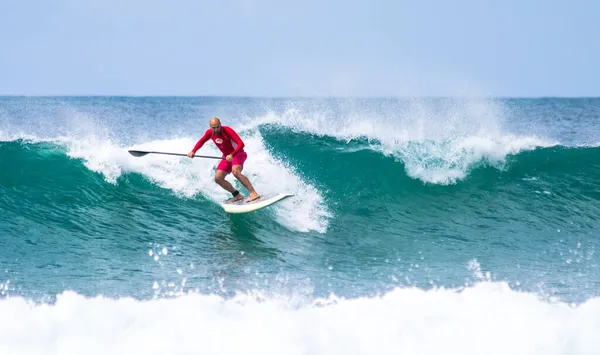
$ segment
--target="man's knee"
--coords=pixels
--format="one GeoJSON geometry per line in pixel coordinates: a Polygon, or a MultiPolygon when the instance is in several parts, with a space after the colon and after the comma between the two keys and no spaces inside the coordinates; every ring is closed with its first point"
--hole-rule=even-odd
{"type": "Polygon", "coordinates": [[[242,167],[240,166],[234,166],[232,169],[232,173],[234,176],[234,177],[238,178],[242,176],[242,167]]]}
{"type": "Polygon", "coordinates": [[[220,183],[224,181],[226,174],[224,172],[220,171],[218,171],[215,176],[214,179],[214,180],[216,183],[220,183]]]}

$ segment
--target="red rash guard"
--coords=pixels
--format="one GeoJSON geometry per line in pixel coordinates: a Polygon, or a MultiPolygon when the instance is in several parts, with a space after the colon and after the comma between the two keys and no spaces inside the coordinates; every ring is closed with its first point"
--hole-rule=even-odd
{"type": "Polygon", "coordinates": [[[244,143],[235,131],[231,128],[227,126],[222,126],[220,134],[213,134],[212,129],[209,128],[196,144],[192,151],[195,153],[199,149],[210,139],[212,139],[217,147],[220,149],[224,157],[228,155],[234,156],[238,153],[243,151],[244,143]]]}

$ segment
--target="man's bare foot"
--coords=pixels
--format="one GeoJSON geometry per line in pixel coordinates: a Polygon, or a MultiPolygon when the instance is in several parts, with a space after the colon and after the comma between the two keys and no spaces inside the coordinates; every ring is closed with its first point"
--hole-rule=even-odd
{"type": "Polygon", "coordinates": [[[226,202],[229,203],[237,201],[242,199],[245,197],[241,194],[236,195],[238,196],[233,197],[226,202]]]}
{"type": "Polygon", "coordinates": [[[252,193],[250,193],[250,195],[248,199],[247,198],[246,203],[251,202],[261,197],[255,192],[252,193]]]}

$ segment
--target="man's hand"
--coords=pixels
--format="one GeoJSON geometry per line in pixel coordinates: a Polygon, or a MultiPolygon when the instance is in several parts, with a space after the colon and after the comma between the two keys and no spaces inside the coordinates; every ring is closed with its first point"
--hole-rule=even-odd
{"type": "Polygon", "coordinates": [[[228,155],[227,157],[226,155],[226,160],[229,162],[231,162],[233,158],[232,155],[228,155]]]}
{"type": "Polygon", "coordinates": [[[193,158],[195,155],[196,154],[192,151],[187,154],[187,155],[189,158],[193,158]]]}

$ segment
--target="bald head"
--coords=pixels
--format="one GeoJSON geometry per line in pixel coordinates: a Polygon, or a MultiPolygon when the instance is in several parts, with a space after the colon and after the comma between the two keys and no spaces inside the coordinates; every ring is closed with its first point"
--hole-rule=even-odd
{"type": "Polygon", "coordinates": [[[212,129],[213,133],[218,134],[220,134],[221,130],[221,122],[219,118],[217,117],[212,117],[209,124],[211,129],[212,129]]]}

